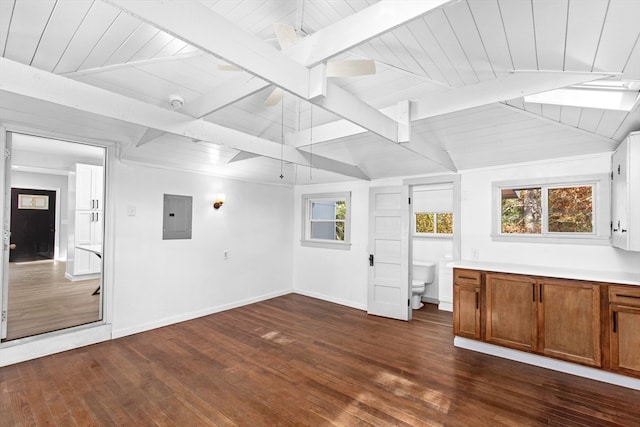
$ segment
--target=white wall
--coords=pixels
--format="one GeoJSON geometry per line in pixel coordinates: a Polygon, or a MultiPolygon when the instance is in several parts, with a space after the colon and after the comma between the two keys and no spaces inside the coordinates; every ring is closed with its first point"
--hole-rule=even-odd
{"type": "Polygon", "coordinates": [[[114,170],[115,182],[112,190],[116,196],[115,217],[115,243],[113,311],[113,336],[121,336],[291,292],[292,288],[293,190],[285,187],[256,184],[128,164],[116,163],[114,170]],[[191,240],[162,240],[162,221],[163,197],[164,193],[193,196],[193,231],[191,240]],[[216,193],[226,193],[226,201],[218,211],[212,208],[216,193]],[[128,208],[135,208],[136,216],[128,216],[128,208]],[[222,259],[225,249],[229,254],[229,260],[222,259]]]}
{"type": "MultiPolygon", "coordinates": [[[[345,183],[296,187],[294,209],[294,289],[298,292],[366,310],[367,296],[368,193],[371,186],[402,184],[402,178],[392,180],[345,183]],[[299,243],[301,231],[301,195],[305,193],[352,191],[352,251],[344,251],[303,247],[299,243]]],[[[608,246],[495,242],[491,240],[492,190],[492,181],[532,178],[547,178],[606,173],[610,172],[610,153],[599,155],[469,171],[461,171],[461,260],[473,260],[475,249],[481,261],[485,261],[591,270],[634,273],[640,276],[640,253],[627,252],[608,246]]]]}
{"type": "Polygon", "coordinates": [[[559,244],[497,242],[491,240],[492,208],[492,181],[584,175],[610,172],[610,153],[587,157],[517,165],[472,171],[462,173],[461,231],[462,235],[461,256],[463,260],[473,260],[476,249],[480,261],[499,262],[602,271],[640,273],[640,253],[626,252],[607,245],[603,246],[559,244]]]}
{"type": "Polygon", "coordinates": [[[22,188],[54,190],[59,190],[59,206],[57,207],[59,224],[58,232],[57,251],[57,259],[65,261],[67,257],[67,245],[68,225],[69,221],[68,214],[68,177],[65,175],[58,175],[38,173],[23,172],[11,170],[11,186],[14,188],[22,188]]]}
{"type": "Polygon", "coordinates": [[[294,250],[293,285],[295,292],[366,310],[367,297],[368,247],[368,214],[369,182],[350,182],[348,183],[295,186],[293,209],[294,220],[293,225],[293,242],[294,250]],[[302,229],[302,194],[308,194],[334,192],[337,191],[351,191],[351,246],[350,250],[309,247],[300,245],[302,229]]]}

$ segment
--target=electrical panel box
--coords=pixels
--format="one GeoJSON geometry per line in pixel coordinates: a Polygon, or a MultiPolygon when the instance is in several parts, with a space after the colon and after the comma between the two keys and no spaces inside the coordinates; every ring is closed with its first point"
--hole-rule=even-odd
{"type": "Polygon", "coordinates": [[[163,240],[176,239],[192,239],[192,197],[178,195],[164,194],[163,225],[163,240]]]}

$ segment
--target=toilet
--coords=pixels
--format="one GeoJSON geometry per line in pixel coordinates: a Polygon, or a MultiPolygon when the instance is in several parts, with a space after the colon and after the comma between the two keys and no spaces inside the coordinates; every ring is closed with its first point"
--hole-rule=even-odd
{"type": "Polygon", "coordinates": [[[435,273],[435,263],[431,262],[424,262],[414,261],[412,268],[412,294],[411,301],[412,309],[418,309],[424,306],[421,299],[426,290],[427,285],[433,282],[435,273]]]}

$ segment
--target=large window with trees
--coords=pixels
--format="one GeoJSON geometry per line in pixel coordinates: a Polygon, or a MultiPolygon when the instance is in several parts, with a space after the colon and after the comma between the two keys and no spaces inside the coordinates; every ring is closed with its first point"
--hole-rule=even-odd
{"type": "Polygon", "coordinates": [[[524,238],[530,241],[567,241],[575,242],[577,238],[591,242],[608,239],[610,233],[608,208],[609,190],[608,175],[551,179],[542,180],[494,183],[495,204],[494,229],[493,238],[516,239],[524,238]]]}
{"type": "Polygon", "coordinates": [[[303,208],[303,222],[302,239],[301,243],[306,246],[327,247],[346,249],[350,247],[350,192],[343,192],[341,193],[309,194],[303,196],[302,204],[303,208]]]}

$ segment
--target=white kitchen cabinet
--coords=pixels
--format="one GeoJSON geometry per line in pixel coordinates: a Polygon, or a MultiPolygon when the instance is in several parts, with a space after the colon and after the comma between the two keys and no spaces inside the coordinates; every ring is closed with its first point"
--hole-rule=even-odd
{"type": "Polygon", "coordinates": [[[76,197],[75,210],[103,210],[103,168],[99,166],[83,164],[76,164],[76,197]]]}
{"type": "Polygon", "coordinates": [[[70,179],[69,188],[76,193],[70,195],[70,218],[72,222],[69,226],[71,232],[69,236],[68,256],[66,276],[71,280],[82,280],[96,277],[101,271],[102,259],[101,261],[103,226],[103,167],[99,166],[83,164],[76,164],[75,173],[70,179]]]}
{"type": "Polygon", "coordinates": [[[640,132],[633,132],[622,142],[612,156],[612,246],[629,251],[640,251],[640,132]]]}

